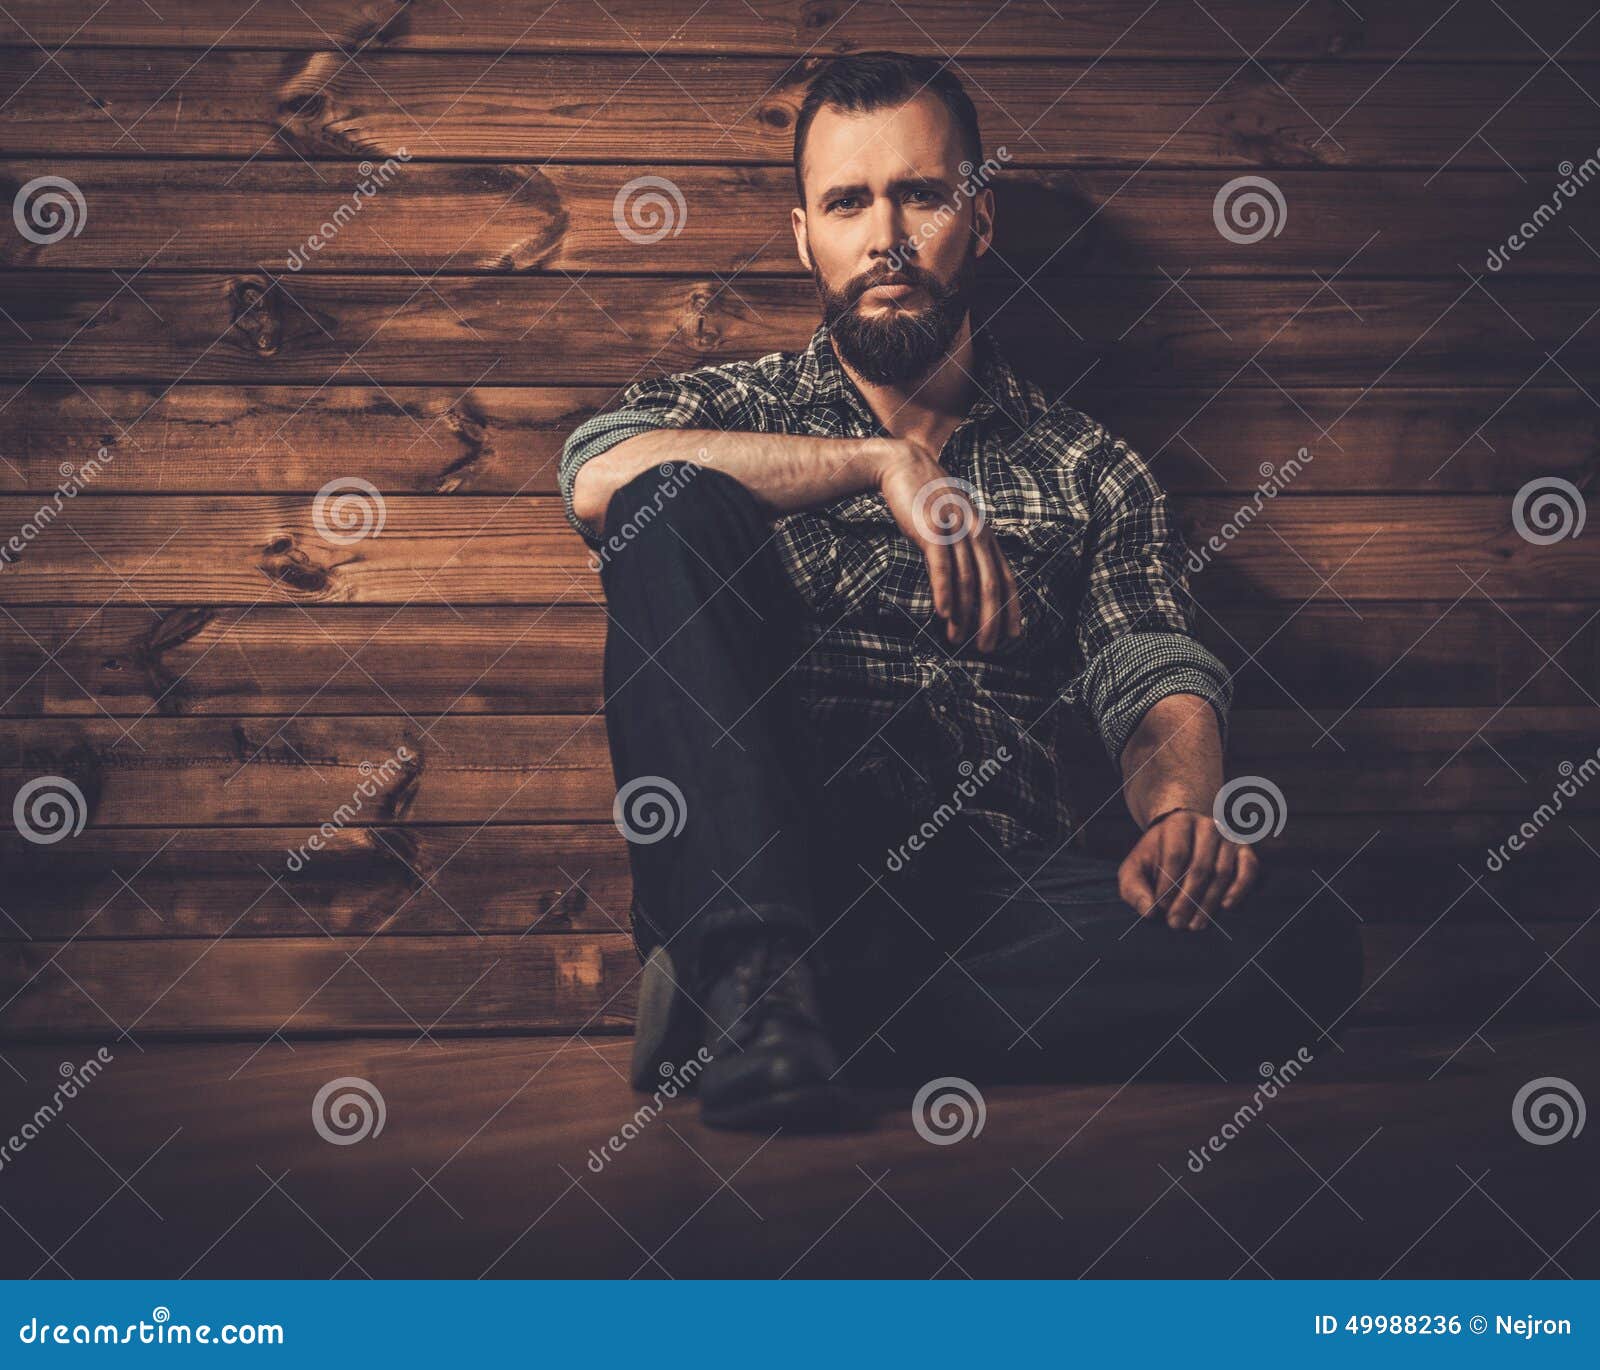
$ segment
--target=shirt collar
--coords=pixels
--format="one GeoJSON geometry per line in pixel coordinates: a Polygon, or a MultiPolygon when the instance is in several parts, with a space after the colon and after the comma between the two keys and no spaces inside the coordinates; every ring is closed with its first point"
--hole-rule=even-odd
{"type": "MultiPolygon", "coordinates": [[[[874,415],[852,380],[840,364],[829,337],[829,326],[825,321],[818,326],[807,346],[797,356],[792,398],[799,406],[819,406],[842,401],[857,411],[860,417],[875,426],[874,415]]],[[[1023,430],[1030,422],[1024,385],[986,326],[980,326],[973,334],[976,394],[967,414],[968,419],[980,419],[1000,411],[1023,430]]]]}

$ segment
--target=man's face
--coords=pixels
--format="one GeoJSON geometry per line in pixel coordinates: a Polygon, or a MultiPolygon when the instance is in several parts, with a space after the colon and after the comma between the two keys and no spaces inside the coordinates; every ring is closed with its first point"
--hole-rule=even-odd
{"type": "Polygon", "coordinates": [[[921,95],[901,106],[864,115],[819,109],[808,135],[804,160],[807,206],[794,212],[794,224],[801,260],[810,267],[836,347],[844,359],[870,382],[904,386],[921,379],[946,354],[969,311],[975,288],[977,260],[986,251],[992,231],[992,192],[985,187],[973,197],[959,168],[963,159],[955,124],[937,97],[921,95]]]}

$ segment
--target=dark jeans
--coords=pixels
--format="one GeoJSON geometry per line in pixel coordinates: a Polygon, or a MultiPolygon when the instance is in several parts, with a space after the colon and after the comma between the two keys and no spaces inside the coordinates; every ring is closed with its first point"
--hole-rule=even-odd
{"type": "Polygon", "coordinates": [[[1303,1058],[1324,1054],[1359,990],[1362,951],[1354,919],[1336,895],[1296,871],[1272,870],[1248,899],[1199,934],[1136,918],[1117,895],[1115,863],[1046,844],[1002,852],[977,828],[952,820],[901,862],[887,859],[929,815],[901,813],[821,769],[790,683],[803,605],[779,562],[768,520],[751,494],[723,472],[668,464],[635,478],[611,499],[602,569],[609,619],[605,664],[606,722],[634,881],[633,932],[641,956],[666,941],[680,966],[692,966],[712,930],[744,926],[793,929],[819,972],[832,1032],[853,1073],[900,1069],[985,1076],[1125,1074],[1143,1066],[1249,1077],[1304,1050],[1303,1058]]]}

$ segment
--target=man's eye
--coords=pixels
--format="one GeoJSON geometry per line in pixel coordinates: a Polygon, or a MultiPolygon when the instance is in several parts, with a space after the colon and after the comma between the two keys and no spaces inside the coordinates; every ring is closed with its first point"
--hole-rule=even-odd
{"type": "Polygon", "coordinates": [[[840,197],[830,203],[828,207],[830,211],[838,208],[844,205],[854,203],[857,197],[840,197]]]}

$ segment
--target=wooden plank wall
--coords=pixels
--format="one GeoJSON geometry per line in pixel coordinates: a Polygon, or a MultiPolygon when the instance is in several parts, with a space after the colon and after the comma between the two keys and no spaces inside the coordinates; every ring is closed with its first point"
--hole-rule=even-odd
{"type": "Polygon", "coordinates": [[[42,175],[76,186],[75,233],[0,234],[0,535],[24,534],[0,571],[0,802],[53,774],[84,794],[88,826],[54,845],[0,837],[0,1032],[12,1036],[626,1029],[632,1004],[625,851],[615,831],[598,691],[603,618],[596,582],[552,492],[563,436],[634,377],[804,344],[817,310],[787,233],[792,125],[806,74],[827,53],[880,45],[952,55],[1006,161],[990,282],[1001,341],[1149,454],[1200,542],[1227,526],[1269,470],[1305,448],[1314,458],[1199,578],[1207,638],[1239,672],[1232,769],[1271,777],[1289,802],[1285,837],[1364,917],[1373,966],[1361,1016],[1377,1020],[1593,1011],[1600,785],[1580,791],[1499,874],[1485,860],[1599,744],[1600,536],[1530,542],[1512,517],[1519,490],[1554,477],[1592,493],[1600,447],[1600,186],[1582,188],[1497,270],[1487,260],[1600,147],[1600,26],[1586,0],[1267,4],[1264,0],[1016,0],[1012,3],[580,0],[162,0],[12,0],[0,17],[0,186],[9,202],[42,175]],[[641,246],[617,232],[617,190],[642,173],[670,178],[688,206],[679,233],[641,246]],[[1217,229],[1217,192],[1241,174],[1268,177],[1287,206],[1278,233],[1242,244],[1217,229]],[[341,543],[313,516],[316,491],[352,476],[382,492],[382,532],[341,543]],[[375,795],[302,871],[284,859],[376,773],[375,795]],[[394,175],[319,251],[305,243],[388,160],[394,175]]]}

